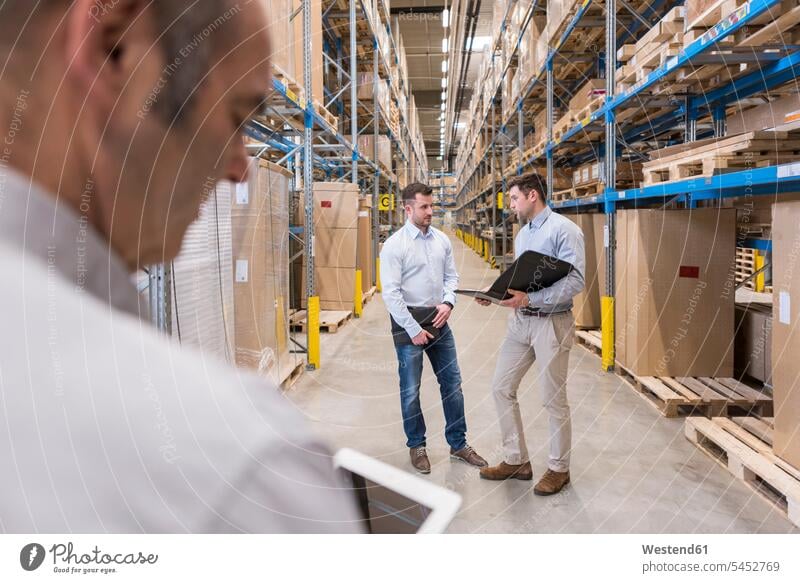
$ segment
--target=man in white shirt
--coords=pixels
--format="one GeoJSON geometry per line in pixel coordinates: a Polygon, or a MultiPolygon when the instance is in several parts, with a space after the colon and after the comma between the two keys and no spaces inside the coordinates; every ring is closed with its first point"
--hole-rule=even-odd
{"type": "MultiPolygon", "coordinates": [[[[569,274],[548,288],[530,293],[510,290],[513,297],[500,304],[513,310],[505,340],[500,348],[492,387],[501,429],[505,459],[498,465],[481,469],[481,478],[496,480],[512,479],[532,480],[532,470],[525,441],[523,424],[517,394],[521,380],[537,359],[540,367],[539,381],[543,403],[549,417],[550,441],[548,468],[534,488],[534,494],[545,496],[560,492],[570,482],[569,465],[571,446],[571,422],[567,394],[568,361],[574,333],[574,319],[572,313],[572,298],[584,289],[585,254],[583,233],[575,223],[552,211],[546,202],[546,183],[544,178],[534,172],[509,180],[508,190],[511,207],[517,214],[522,226],[515,240],[515,258],[530,250],[568,262],[574,267],[569,274]]],[[[487,301],[477,300],[480,305],[489,305],[487,301]]]]}
{"type": "Polygon", "coordinates": [[[426,449],[426,428],[419,400],[424,352],[428,357],[439,384],[446,423],[445,436],[450,448],[450,457],[477,467],[485,467],[488,463],[467,444],[461,377],[453,334],[447,322],[455,305],[455,291],[458,281],[451,243],[445,234],[431,226],[433,211],[432,189],[425,184],[411,183],[403,192],[403,203],[407,216],[406,225],[385,241],[381,254],[381,273],[382,297],[390,313],[393,336],[399,364],[401,411],[412,465],[419,473],[428,474],[431,468],[426,449]]]}
{"type": "Polygon", "coordinates": [[[203,357],[158,334],[140,312],[131,273],[145,266],[169,261],[179,252],[186,229],[196,217],[207,185],[225,178],[244,182],[248,168],[241,126],[263,104],[270,84],[270,49],[261,3],[226,0],[128,0],[120,2],[89,0],[6,0],[0,4],[0,103],[0,264],[2,268],[0,358],[0,533],[102,533],[355,532],[358,517],[353,498],[334,474],[328,448],[311,433],[304,419],[268,381],[203,357]]]}

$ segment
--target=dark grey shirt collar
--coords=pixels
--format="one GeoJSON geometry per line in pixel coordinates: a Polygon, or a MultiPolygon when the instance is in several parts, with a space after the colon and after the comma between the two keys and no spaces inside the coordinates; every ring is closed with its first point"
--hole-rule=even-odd
{"type": "MultiPolygon", "coordinates": [[[[40,261],[53,268],[79,292],[85,292],[114,308],[138,317],[146,316],[139,308],[139,295],[127,267],[105,239],[91,225],[86,215],[70,207],[20,173],[0,165],[0,243],[16,248],[26,257],[40,261]]],[[[87,205],[90,201],[92,194],[88,188],[84,198],[87,205]]]]}

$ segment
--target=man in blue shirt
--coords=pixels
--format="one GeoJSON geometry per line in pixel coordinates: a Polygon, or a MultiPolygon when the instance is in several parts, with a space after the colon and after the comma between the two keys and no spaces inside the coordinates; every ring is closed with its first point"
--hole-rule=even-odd
{"type": "MultiPolygon", "coordinates": [[[[574,268],[568,275],[548,288],[530,293],[509,290],[514,296],[500,304],[513,310],[506,337],[500,349],[492,387],[500,424],[505,458],[499,465],[481,469],[481,478],[494,480],[515,479],[532,480],[532,470],[525,441],[517,393],[521,380],[535,361],[539,361],[541,396],[549,417],[550,436],[548,469],[534,488],[536,495],[550,495],[561,491],[569,482],[569,460],[571,445],[571,424],[567,393],[568,360],[574,332],[574,319],[571,311],[573,297],[584,289],[585,255],[583,233],[575,223],[552,211],[546,203],[546,180],[538,174],[530,173],[513,179],[507,184],[511,208],[516,212],[522,226],[515,240],[515,258],[525,251],[532,250],[570,263],[574,268]]],[[[475,300],[482,305],[489,305],[485,300],[475,300]]]]}
{"type": "Polygon", "coordinates": [[[431,226],[433,211],[432,189],[425,184],[413,183],[403,190],[403,203],[407,216],[407,224],[386,241],[381,252],[381,279],[383,300],[390,314],[393,336],[399,363],[401,409],[412,465],[419,473],[430,473],[430,463],[426,450],[426,428],[419,400],[424,352],[426,353],[439,383],[446,422],[445,436],[450,447],[450,457],[481,468],[489,465],[467,443],[461,378],[453,335],[447,323],[456,300],[455,296],[458,280],[451,243],[445,234],[431,226]]]}

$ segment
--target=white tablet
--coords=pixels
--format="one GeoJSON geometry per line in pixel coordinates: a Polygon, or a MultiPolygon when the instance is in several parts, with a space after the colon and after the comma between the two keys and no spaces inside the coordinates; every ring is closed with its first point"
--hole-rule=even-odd
{"type": "Polygon", "coordinates": [[[365,531],[371,534],[422,534],[443,533],[455,516],[461,504],[461,496],[455,492],[430,483],[418,477],[351,449],[341,449],[334,457],[334,466],[344,473],[348,485],[352,484],[355,497],[364,519],[365,531]]]}

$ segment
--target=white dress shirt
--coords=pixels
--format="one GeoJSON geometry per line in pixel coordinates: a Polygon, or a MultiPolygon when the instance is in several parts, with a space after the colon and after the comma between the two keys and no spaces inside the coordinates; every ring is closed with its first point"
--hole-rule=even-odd
{"type": "Polygon", "coordinates": [[[568,275],[549,287],[529,294],[530,307],[544,313],[557,313],[571,310],[573,306],[572,299],[584,289],[585,257],[584,235],[581,229],[570,220],[554,212],[548,206],[519,231],[515,240],[515,257],[517,258],[525,251],[530,250],[562,260],[571,264],[574,268],[568,275]]]}
{"type": "Polygon", "coordinates": [[[83,217],[18,174],[0,166],[0,249],[2,324],[0,328],[0,533],[98,533],[353,532],[356,513],[354,502],[333,471],[329,450],[312,434],[303,418],[268,381],[181,347],[138,317],[137,292],[123,263],[83,217]]]}
{"type": "Polygon", "coordinates": [[[459,279],[454,260],[451,242],[445,234],[431,226],[425,234],[409,220],[404,226],[390,237],[384,244],[380,256],[380,271],[383,300],[393,319],[413,338],[423,330],[410,314],[408,307],[429,307],[438,305],[446,301],[455,306],[456,301],[455,292],[459,279]]]}

